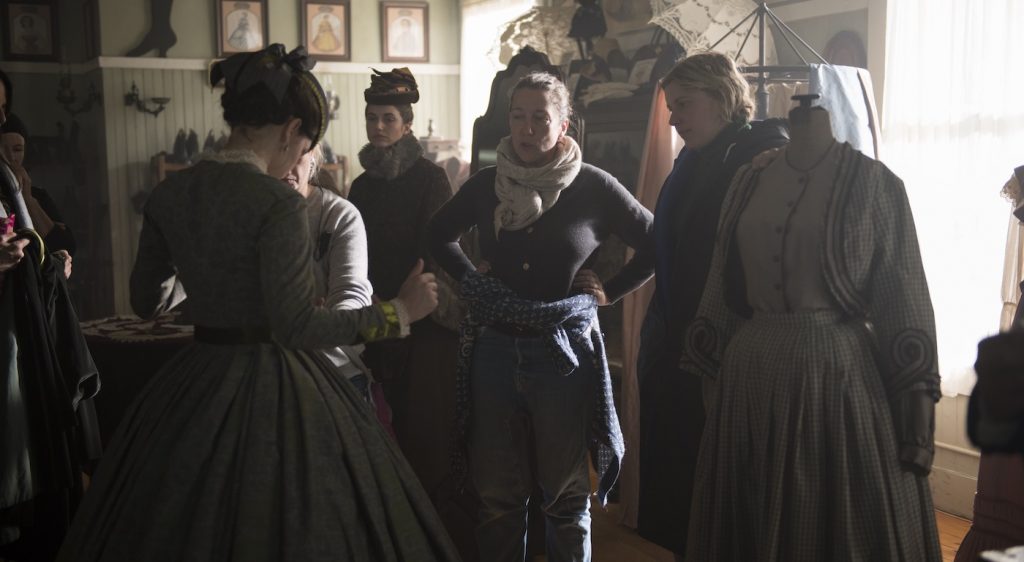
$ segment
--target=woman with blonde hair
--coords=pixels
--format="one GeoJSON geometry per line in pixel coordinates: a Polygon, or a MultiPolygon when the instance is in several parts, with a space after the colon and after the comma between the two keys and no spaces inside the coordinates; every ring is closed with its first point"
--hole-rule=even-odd
{"type": "Polygon", "coordinates": [[[731,59],[717,52],[695,54],[677,63],[660,82],[671,115],[669,123],[686,143],[661,190],[654,215],[654,232],[656,252],[656,288],[641,331],[641,347],[637,358],[640,395],[640,492],[638,530],[641,535],[681,556],[685,549],[687,523],[697,457],[705,416],[701,397],[702,379],[678,367],[682,349],[682,333],[693,319],[708,274],[718,217],[726,190],[736,170],[760,152],[784,144],[787,139],[782,121],[750,122],[754,106],[747,83],[731,59]]]}

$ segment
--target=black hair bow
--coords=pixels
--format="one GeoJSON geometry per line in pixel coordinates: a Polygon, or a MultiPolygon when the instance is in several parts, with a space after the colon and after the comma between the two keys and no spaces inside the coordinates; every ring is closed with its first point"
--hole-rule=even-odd
{"type": "Polygon", "coordinates": [[[279,103],[283,100],[292,77],[299,73],[309,72],[317,62],[309,58],[304,47],[298,47],[287,53],[283,44],[275,43],[263,50],[252,53],[240,53],[214,64],[211,69],[210,78],[211,85],[216,85],[223,80],[227,89],[241,94],[257,84],[264,84],[279,103]]]}

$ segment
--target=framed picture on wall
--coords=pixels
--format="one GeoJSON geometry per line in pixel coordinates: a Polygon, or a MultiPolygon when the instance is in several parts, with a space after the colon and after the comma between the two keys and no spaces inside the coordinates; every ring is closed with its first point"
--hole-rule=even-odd
{"type": "Polygon", "coordinates": [[[427,2],[397,1],[381,1],[381,14],[382,62],[429,62],[429,23],[427,2]]]}
{"type": "Polygon", "coordinates": [[[245,1],[231,0],[215,0],[215,4],[217,28],[217,44],[218,56],[224,57],[236,53],[257,51],[267,46],[268,29],[266,0],[249,0],[245,1]]]}
{"type": "Polygon", "coordinates": [[[59,61],[60,55],[56,39],[59,35],[57,26],[58,16],[56,2],[52,0],[22,1],[5,2],[3,8],[5,51],[8,60],[35,61],[59,61]]]}
{"type": "Polygon", "coordinates": [[[350,18],[350,6],[348,0],[302,0],[301,28],[302,42],[310,56],[318,60],[339,61],[351,61],[350,40],[351,23],[350,18]]]}

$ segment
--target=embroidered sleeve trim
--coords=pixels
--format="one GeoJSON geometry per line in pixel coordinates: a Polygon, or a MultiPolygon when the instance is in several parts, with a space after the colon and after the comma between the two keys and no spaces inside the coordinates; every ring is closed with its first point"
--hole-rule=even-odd
{"type": "MultiPolygon", "coordinates": [[[[380,302],[376,306],[380,309],[384,316],[385,324],[372,326],[362,329],[360,333],[365,341],[369,342],[382,339],[395,338],[408,334],[408,321],[403,324],[402,318],[394,301],[380,302]]],[[[406,313],[403,308],[402,314],[406,313]]]]}
{"type": "Polygon", "coordinates": [[[931,392],[937,394],[938,390],[938,376],[935,362],[936,354],[935,343],[926,332],[918,329],[906,329],[898,334],[891,342],[889,355],[894,371],[890,383],[895,393],[901,393],[921,383],[931,392]]]}
{"type": "Polygon", "coordinates": [[[721,356],[719,331],[707,317],[697,317],[685,332],[684,346],[687,351],[683,356],[680,366],[683,370],[716,379],[720,364],[717,358],[721,356]]]}

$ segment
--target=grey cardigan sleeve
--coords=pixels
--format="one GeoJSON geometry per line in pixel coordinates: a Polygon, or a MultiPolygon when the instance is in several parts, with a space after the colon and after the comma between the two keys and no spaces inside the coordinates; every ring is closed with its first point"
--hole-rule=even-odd
{"type": "Polygon", "coordinates": [[[295,232],[308,233],[304,203],[300,198],[288,198],[277,202],[265,220],[259,234],[260,280],[267,303],[272,331],[278,341],[287,348],[319,349],[396,336],[401,332],[401,323],[393,305],[386,303],[350,310],[335,310],[314,306],[315,287],[308,236],[296,236],[295,232]]]}
{"type": "Polygon", "coordinates": [[[327,223],[335,225],[327,257],[327,293],[325,299],[327,308],[348,309],[358,309],[372,304],[373,289],[368,277],[368,253],[365,229],[360,213],[351,203],[339,198],[329,202],[330,208],[325,210],[327,223]]]}

